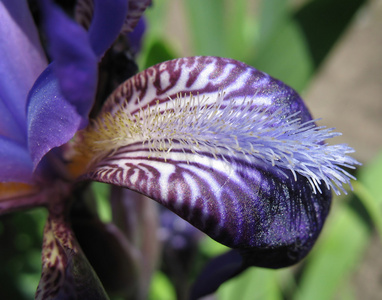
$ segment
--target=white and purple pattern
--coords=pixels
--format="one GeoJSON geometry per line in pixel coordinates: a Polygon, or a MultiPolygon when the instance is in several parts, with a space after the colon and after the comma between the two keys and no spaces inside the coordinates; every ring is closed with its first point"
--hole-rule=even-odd
{"type": "Polygon", "coordinates": [[[287,265],[298,260],[308,252],[320,232],[329,209],[331,200],[330,186],[337,192],[342,189],[342,183],[349,183],[351,176],[342,170],[341,166],[351,167],[358,162],[345,155],[353,150],[343,145],[330,147],[324,144],[324,139],[336,136],[328,130],[315,127],[310,115],[302,100],[295,91],[266,74],[234,60],[214,57],[193,57],[179,59],[159,64],[138,74],[121,85],[109,98],[100,117],[87,131],[96,136],[94,143],[110,143],[108,151],[93,153],[97,158],[87,176],[91,179],[123,186],[149,196],[170,209],[218,241],[228,246],[259,254],[262,249],[272,249],[263,255],[278,257],[272,262],[254,262],[252,255],[249,259],[255,264],[273,267],[287,265]],[[121,141],[122,130],[128,130],[138,124],[141,129],[132,128],[121,141]],[[195,130],[197,126],[203,127],[197,135],[195,130]],[[178,119],[178,121],[167,122],[166,118],[178,119]],[[205,140],[199,137],[206,131],[205,140]],[[211,137],[217,132],[216,141],[211,137]],[[102,141],[102,134],[108,136],[102,141]],[[176,129],[166,131],[171,126],[176,129]],[[328,159],[328,164],[321,166],[328,159]]]}

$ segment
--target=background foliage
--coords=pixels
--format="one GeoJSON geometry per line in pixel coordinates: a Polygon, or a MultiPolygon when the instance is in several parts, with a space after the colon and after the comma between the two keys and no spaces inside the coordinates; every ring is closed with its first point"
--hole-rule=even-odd
{"type": "MultiPolygon", "coordinates": [[[[146,14],[148,27],[142,52],[138,58],[140,70],[159,62],[185,55],[210,55],[230,57],[245,62],[282,80],[303,94],[333,47],[338,41],[365,1],[361,0],[323,0],[301,1],[275,0],[186,0],[182,1],[156,0],[146,14]],[[180,39],[173,39],[163,25],[167,18],[177,16],[170,12],[181,8],[181,13],[172,24],[184,27],[185,35],[180,39]]],[[[358,267],[375,231],[382,237],[382,186],[379,181],[382,176],[382,153],[372,161],[368,162],[357,171],[358,181],[354,183],[354,191],[349,191],[347,196],[335,197],[332,210],[321,236],[311,254],[298,266],[281,270],[270,270],[252,268],[221,286],[215,296],[219,300],[241,299],[245,300],[262,299],[267,300],[290,299],[296,300],[356,299],[351,281],[352,275],[358,267]]],[[[32,299],[40,277],[42,230],[47,214],[42,208],[30,211],[5,216],[0,219],[0,294],[2,299],[32,299]]],[[[168,276],[161,270],[154,275],[150,299],[155,300],[176,300],[175,290],[168,276]]],[[[207,259],[225,251],[224,247],[206,238],[200,245],[195,266],[200,267],[207,259]]],[[[103,193],[104,187],[95,187],[100,191],[99,208],[102,219],[108,220],[110,211],[103,193]]],[[[197,273],[195,269],[190,279],[197,273]]]]}

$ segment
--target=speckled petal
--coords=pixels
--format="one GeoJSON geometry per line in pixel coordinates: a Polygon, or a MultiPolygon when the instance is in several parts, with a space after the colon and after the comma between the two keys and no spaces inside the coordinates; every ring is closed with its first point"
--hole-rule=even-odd
{"type": "Polygon", "coordinates": [[[53,148],[60,146],[69,141],[80,127],[83,118],[78,112],[76,108],[61,94],[58,80],[50,65],[41,75],[36,82],[29,95],[28,114],[28,143],[30,154],[35,169],[45,154],[53,148]]]}
{"type": "Polygon", "coordinates": [[[93,50],[88,34],[82,27],[72,20],[59,8],[52,4],[50,0],[40,0],[43,14],[44,27],[48,40],[49,51],[55,63],[51,66],[58,80],[60,90],[56,91],[58,96],[64,96],[66,101],[75,107],[79,115],[83,118],[82,124],[86,125],[89,112],[93,104],[97,86],[98,66],[98,59],[93,50]]]}

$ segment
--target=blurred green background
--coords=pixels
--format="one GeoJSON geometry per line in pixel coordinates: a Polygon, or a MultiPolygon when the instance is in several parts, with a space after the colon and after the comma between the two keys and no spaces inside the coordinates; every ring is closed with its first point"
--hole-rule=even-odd
{"type": "MultiPolygon", "coordinates": [[[[348,195],[334,197],[332,210],[321,236],[311,254],[297,266],[277,271],[253,268],[224,284],[211,299],[225,300],[236,299],[248,300],[259,299],[323,300],[330,299],[380,299],[382,292],[382,260],[381,256],[382,216],[382,138],[380,132],[382,124],[382,1],[345,0],[188,0],[154,0],[153,5],[147,11],[148,28],[143,49],[137,61],[141,70],[156,63],[178,57],[194,55],[211,55],[229,57],[245,62],[285,82],[297,90],[306,101],[314,117],[323,119],[322,123],[345,134],[334,142],[346,142],[357,151],[354,156],[364,164],[355,172],[358,179],[353,185],[354,191],[349,190],[348,195]]],[[[0,219],[0,299],[32,299],[40,277],[42,232],[47,214],[42,208],[5,216],[0,219]]],[[[170,280],[163,272],[154,274],[150,300],[176,300],[175,292],[170,280]]],[[[213,257],[226,249],[210,240],[205,240],[200,247],[200,258],[213,257]]],[[[100,212],[104,219],[108,218],[109,209],[101,199],[100,212]]]]}

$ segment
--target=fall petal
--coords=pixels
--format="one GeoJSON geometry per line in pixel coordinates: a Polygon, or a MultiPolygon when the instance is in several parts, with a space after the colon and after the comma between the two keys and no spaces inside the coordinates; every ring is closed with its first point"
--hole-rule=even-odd
{"type": "Polygon", "coordinates": [[[328,146],[323,140],[339,135],[328,129],[315,126],[307,109],[298,94],[289,87],[265,74],[242,63],[228,59],[213,57],[191,57],[161,63],[138,74],[121,85],[108,99],[100,116],[78,138],[78,149],[93,159],[87,178],[126,187],[146,195],[162,204],[216,240],[230,247],[239,249],[248,264],[277,268],[295,263],[308,253],[319,233],[329,210],[331,199],[331,189],[338,193],[343,189],[342,184],[350,183],[352,176],[341,167],[354,167],[358,162],[348,156],[353,150],[345,145],[328,146]]]}

